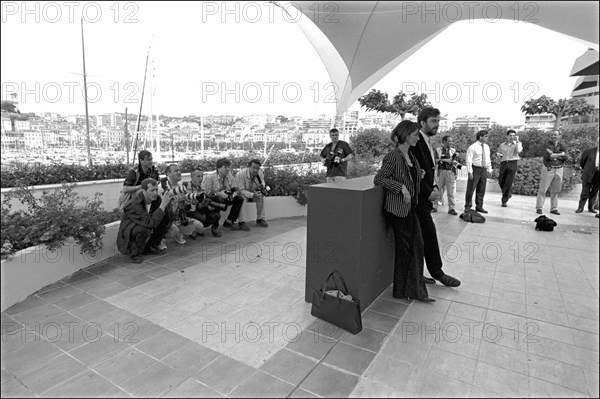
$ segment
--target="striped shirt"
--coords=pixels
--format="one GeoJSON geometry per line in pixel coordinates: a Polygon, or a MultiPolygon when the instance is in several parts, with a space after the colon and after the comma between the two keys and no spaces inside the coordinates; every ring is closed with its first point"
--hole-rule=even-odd
{"type": "Polygon", "coordinates": [[[406,187],[411,196],[411,200],[417,201],[419,192],[421,177],[421,171],[420,166],[415,156],[409,152],[410,159],[416,169],[418,182],[414,182],[410,172],[410,168],[398,148],[386,154],[383,160],[382,166],[374,178],[374,185],[385,188],[385,198],[384,209],[389,212],[399,217],[405,217],[409,214],[413,201],[408,202],[404,202],[404,196],[402,193],[402,187],[406,187]]]}

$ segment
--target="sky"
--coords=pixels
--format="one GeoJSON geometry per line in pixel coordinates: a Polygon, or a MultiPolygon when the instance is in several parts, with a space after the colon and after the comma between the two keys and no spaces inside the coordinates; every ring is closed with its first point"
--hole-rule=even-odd
{"type": "MultiPolygon", "coordinates": [[[[281,9],[261,2],[235,2],[225,6],[220,2],[2,2],[1,49],[2,100],[10,93],[17,93],[21,112],[55,112],[65,115],[85,113],[80,18],[84,16],[86,66],[90,114],[120,112],[139,113],[146,57],[151,46],[151,59],[142,112],[173,116],[224,114],[241,115],[260,113],[309,116],[335,113],[329,76],[321,60],[296,23],[285,20],[281,9]],[[150,96],[150,74],[155,96],[150,96]]],[[[560,34],[526,22],[500,21],[494,23],[474,20],[455,23],[423,47],[372,87],[395,95],[399,90],[424,92],[449,120],[464,116],[489,116],[499,124],[524,124],[520,108],[525,99],[546,95],[556,99],[569,97],[577,78],[568,76],[575,60],[587,50],[587,46],[560,34]]],[[[350,109],[364,111],[356,102],[350,109]]]]}

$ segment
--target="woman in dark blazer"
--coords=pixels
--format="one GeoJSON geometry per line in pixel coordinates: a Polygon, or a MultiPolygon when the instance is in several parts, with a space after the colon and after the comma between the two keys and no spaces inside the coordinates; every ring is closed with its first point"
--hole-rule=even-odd
{"type": "Polygon", "coordinates": [[[393,297],[398,298],[416,299],[425,302],[435,302],[433,298],[428,298],[428,293],[422,277],[424,266],[424,246],[419,222],[416,212],[422,175],[422,171],[416,158],[407,149],[415,146],[419,139],[419,127],[417,123],[407,120],[399,123],[392,132],[391,137],[392,141],[396,143],[396,148],[385,156],[381,167],[374,179],[374,184],[383,187],[385,191],[384,211],[393,228],[395,241],[395,260],[393,290],[393,297]]]}

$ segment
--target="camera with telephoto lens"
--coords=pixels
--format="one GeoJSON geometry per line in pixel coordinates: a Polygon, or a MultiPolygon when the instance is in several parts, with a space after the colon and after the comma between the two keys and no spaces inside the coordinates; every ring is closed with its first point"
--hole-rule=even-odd
{"type": "Polygon", "coordinates": [[[264,197],[268,196],[271,189],[269,186],[258,186],[258,189],[254,192],[259,193],[264,197]]]}

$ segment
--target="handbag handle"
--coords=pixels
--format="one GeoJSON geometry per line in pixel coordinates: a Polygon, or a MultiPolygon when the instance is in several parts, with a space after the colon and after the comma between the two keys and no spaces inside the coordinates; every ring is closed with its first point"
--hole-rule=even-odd
{"type": "Polygon", "coordinates": [[[338,275],[337,276],[341,282],[343,287],[343,291],[345,294],[349,294],[346,284],[343,278],[337,269],[334,269],[329,275],[325,281],[324,285],[322,287],[322,291],[324,295],[325,290],[330,279],[332,279],[333,280],[335,289],[339,291],[339,289],[335,279],[334,275],[338,275]]]}

